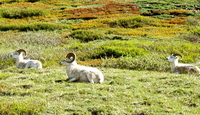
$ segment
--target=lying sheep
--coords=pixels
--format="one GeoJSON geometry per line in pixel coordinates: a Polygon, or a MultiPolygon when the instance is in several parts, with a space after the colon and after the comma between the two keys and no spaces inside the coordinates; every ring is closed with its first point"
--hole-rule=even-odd
{"type": "Polygon", "coordinates": [[[198,73],[200,76],[200,69],[198,67],[191,64],[186,64],[178,63],[178,57],[179,55],[182,59],[182,55],[177,53],[173,54],[166,59],[170,62],[171,62],[171,69],[172,73],[189,73],[187,74],[194,73],[198,73]]]}
{"type": "Polygon", "coordinates": [[[15,50],[14,54],[9,55],[11,56],[11,57],[16,59],[16,67],[22,69],[33,68],[31,67],[36,68],[42,69],[42,63],[40,61],[36,60],[24,59],[24,56],[26,56],[26,51],[24,49],[20,49],[16,51],[15,50]]]}
{"type": "Polygon", "coordinates": [[[66,59],[60,62],[61,65],[65,65],[67,66],[66,68],[66,72],[69,78],[69,81],[72,82],[76,81],[79,82],[83,82],[98,83],[102,83],[104,81],[104,77],[101,71],[100,72],[97,68],[82,66],[83,65],[78,65],[75,59],[76,59],[76,57],[75,53],[69,53],[68,55],[67,53],[66,59]]]}

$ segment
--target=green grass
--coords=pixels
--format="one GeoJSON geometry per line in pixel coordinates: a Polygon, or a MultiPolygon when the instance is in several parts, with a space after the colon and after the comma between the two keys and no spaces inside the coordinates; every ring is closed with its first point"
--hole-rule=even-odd
{"type": "Polygon", "coordinates": [[[105,82],[102,84],[78,83],[71,83],[65,80],[67,79],[65,71],[65,67],[60,67],[56,66],[54,67],[50,67],[39,70],[35,69],[23,70],[16,69],[14,66],[0,71],[1,72],[0,76],[5,76],[4,74],[10,75],[6,79],[0,80],[0,84],[4,86],[0,88],[0,101],[1,105],[0,114],[65,114],[143,114],[147,115],[156,114],[190,114],[194,115],[200,113],[200,109],[199,100],[200,102],[199,94],[200,78],[194,75],[190,76],[187,75],[173,74],[166,72],[140,71],[120,69],[104,68],[98,68],[105,74],[105,82]]]}

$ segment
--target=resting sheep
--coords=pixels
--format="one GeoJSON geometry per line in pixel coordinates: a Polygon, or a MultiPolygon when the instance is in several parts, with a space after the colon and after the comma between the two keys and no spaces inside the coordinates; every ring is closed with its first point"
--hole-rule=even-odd
{"type": "Polygon", "coordinates": [[[26,56],[26,51],[22,49],[20,49],[16,51],[15,50],[14,54],[9,55],[11,56],[11,57],[16,59],[16,67],[22,69],[33,68],[37,68],[42,69],[42,63],[38,60],[36,60],[24,59],[23,55],[26,56]]]}
{"type": "Polygon", "coordinates": [[[66,72],[69,78],[69,81],[72,82],[76,81],[79,82],[83,82],[98,83],[102,83],[104,81],[104,77],[101,71],[100,72],[97,68],[82,66],[83,65],[78,65],[75,59],[76,59],[76,57],[75,53],[69,53],[68,55],[67,53],[66,59],[60,62],[60,65],[64,65],[68,66],[66,68],[66,72]]]}
{"type": "Polygon", "coordinates": [[[200,75],[200,69],[198,67],[191,64],[186,64],[178,63],[178,57],[179,55],[182,59],[182,55],[177,53],[175,53],[173,54],[166,59],[170,62],[171,62],[171,69],[172,73],[181,73],[179,74],[184,73],[188,73],[188,74],[192,73],[196,73],[200,75]]]}

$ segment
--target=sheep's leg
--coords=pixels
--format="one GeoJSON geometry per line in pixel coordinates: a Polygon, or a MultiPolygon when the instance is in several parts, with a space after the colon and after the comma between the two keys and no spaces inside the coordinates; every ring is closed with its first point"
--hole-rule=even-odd
{"type": "Polygon", "coordinates": [[[176,71],[171,72],[173,73],[180,74],[178,73],[180,72],[176,71]]]}
{"type": "Polygon", "coordinates": [[[29,68],[31,64],[30,63],[26,63],[25,68],[25,69],[29,68]]]}
{"type": "Polygon", "coordinates": [[[71,82],[73,82],[77,80],[76,78],[72,78],[68,80],[71,82]]]}
{"type": "Polygon", "coordinates": [[[190,76],[190,69],[188,69],[188,76],[190,76]]]}

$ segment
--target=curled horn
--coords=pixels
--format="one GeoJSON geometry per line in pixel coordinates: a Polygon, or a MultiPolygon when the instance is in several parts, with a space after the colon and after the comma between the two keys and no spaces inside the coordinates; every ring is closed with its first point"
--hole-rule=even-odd
{"type": "Polygon", "coordinates": [[[75,60],[76,56],[75,53],[68,53],[66,57],[67,58],[71,59],[69,58],[72,57],[73,57],[73,59],[65,62],[71,63],[75,60]]]}
{"type": "Polygon", "coordinates": [[[24,49],[20,49],[16,51],[20,54],[22,52],[24,52],[26,56],[26,51],[24,49]]]}
{"type": "Polygon", "coordinates": [[[180,56],[182,59],[182,55],[178,53],[174,53],[173,56],[180,56]]]}

